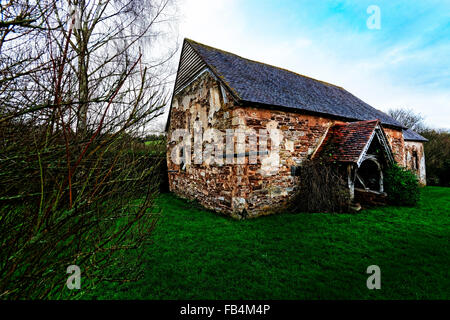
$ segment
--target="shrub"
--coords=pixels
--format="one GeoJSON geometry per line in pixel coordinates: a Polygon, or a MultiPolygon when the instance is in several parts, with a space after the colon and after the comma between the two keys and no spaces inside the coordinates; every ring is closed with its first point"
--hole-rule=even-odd
{"type": "Polygon", "coordinates": [[[388,195],[388,202],[393,205],[403,206],[401,205],[410,206],[415,206],[420,198],[420,193],[419,182],[417,176],[411,171],[395,164],[386,170],[385,179],[385,190],[388,195]]]}
{"type": "MultiPolygon", "coordinates": [[[[166,161],[129,151],[133,141],[129,136],[117,136],[112,139],[93,140],[88,150],[93,150],[92,156],[81,158],[77,169],[71,177],[71,187],[68,186],[65,146],[56,140],[48,147],[39,146],[38,130],[31,126],[27,132],[24,127],[18,127],[20,132],[12,125],[0,127],[0,143],[8,142],[7,148],[3,148],[0,169],[3,181],[9,182],[0,184],[0,299],[41,299],[74,298],[82,296],[83,292],[103,281],[132,281],[142,276],[144,260],[138,258],[148,249],[150,238],[158,217],[154,202],[159,187],[160,165],[166,161]],[[80,266],[83,277],[83,290],[70,290],[66,288],[67,273],[66,268],[73,264],[80,266]]],[[[76,152],[82,142],[75,141],[69,147],[70,163],[76,163],[76,152]]]]}
{"type": "Polygon", "coordinates": [[[298,212],[336,212],[340,213],[349,211],[350,199],[349,189],[337,165],[319,160],[310,160],[302,163],[300,170],[296,196],[294,196],[292,204],[292,209],[298,212]]]}

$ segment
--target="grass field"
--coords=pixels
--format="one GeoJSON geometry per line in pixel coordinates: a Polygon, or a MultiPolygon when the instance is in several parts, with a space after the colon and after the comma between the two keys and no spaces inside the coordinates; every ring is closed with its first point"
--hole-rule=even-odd
{"type": "Polygon", "coordinates": [[[85,298],[112,299],[450,299],[449,267],[450,263],[450,188],[427,187],[423,190],[421,204],[416,208],[394,207],[377,208],[356,214],[282,214],[244,221],[236,221],[202,209],[198,205],[177,198],[170,194],[162,194],[157,201],[164,213],[153,235],[154,241],[145,258],[146,271],[143,280],[126,284],[106,283],[86,293],[85,298]],[[381,290],[368,290],[366,286],[367,277],[366,270],[369,265],[378,265],[381,269],[381,290]]]}

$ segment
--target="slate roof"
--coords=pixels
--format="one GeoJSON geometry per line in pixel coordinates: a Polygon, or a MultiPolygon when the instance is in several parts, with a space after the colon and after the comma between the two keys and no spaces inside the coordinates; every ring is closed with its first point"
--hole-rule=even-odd
{"type": "Polygon", "coordinates": [[[401,124],[391,117],[364,102],[341,87],[317,80],[280,68],[247,59],[191,40],[185,39],[192,47],[216,76],[221,80],[241,103],[252,103],[296,109],[317,113],[331,115],[351,120],[371,120],[378,119],[384,124],[404,128],[401,124]]]}
{"type": "Polygon", "coordinates": [[[403,136],[405,141],[411,141],[426,142],[429,140],[425,138],[416,132],[410,129],[404,129],[403,132],[403,136]]]}
{"type": "Polygon", "coordinates": [[[377,119],[373,121],[366,121],[354,122],[343,124],[337,124],[331,127],[321,145],[316,153],[316,157],[321,157],[329,161],[350,162],[357,163],[363,151],[379,122],[377,119]]]}

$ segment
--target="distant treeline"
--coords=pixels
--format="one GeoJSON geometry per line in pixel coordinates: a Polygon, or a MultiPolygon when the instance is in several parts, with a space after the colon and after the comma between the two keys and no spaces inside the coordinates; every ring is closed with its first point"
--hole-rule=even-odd
{"type": "Polygon", "coordinates": [[[420,133],[429,140],[425,145],[426,166],[427,174],[427,185],[450,187],[450,132],[444,130],[426,129],[420,133]]]}
{"type": "Polygon", "coordinates": [[[388,114],[405,126],[417,132],[430,141],[424,143],[426,161],[427,181],[427,185],[442,186],[450,187],[450,130],[446,129],[434,129],[429,127],[425,122],[425,118],[421,114],[417,113],[410,109],[404,108],[399,108],[395,109],[389,109],[388,114]]]}

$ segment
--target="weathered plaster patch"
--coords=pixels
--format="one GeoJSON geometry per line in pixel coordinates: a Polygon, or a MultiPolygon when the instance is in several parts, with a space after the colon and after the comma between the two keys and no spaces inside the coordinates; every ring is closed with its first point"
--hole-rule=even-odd
{"type": "Polygon", "coordinates": [[[178,99],[173,99],[173,101],[172,108],[177,109],[179,108],[178,99]]]}
{"type": "Polygon", "coordinates": [[[220,96],[217,88],[215,87],[209,89],[210,94],[209,103],[210,109],[209,107],[208,121],[209,123],[213,123],[215,113],[220,110],[221,106],[220,100],[220,96]]]}
{"type": "Polygon", "coordinates": [[[294,141],[286,139],[285,144],[285,148],[287,151],[294,152],[294,141]]]}
{"type": "Polygon", "coordinates": [[[241,211],[245,209],[246,201],[246,199],[241,197],[233,197],[232,200],[233,208],[236,210],[241,211]]]}
{"type": "Polygon", "coordinates": [[[182,102],[183,110],[188,110],[190,106],[191,99],[194,97],[190,95],[187,95],[182,98],[182,102]]]}
{"type": "Polygon", "coordinates": [[[278,125],[277,121],[271,120],[266,125],[267,132],[268,131],[271,142],[271,148],[267,156],[263,156],[261,162],[261,168],[260,173],[264,176],[270,176],[278,173],[280,165],[280,145],[283,139],[283,134],[281,130],[277,129],[278,125]]]}

